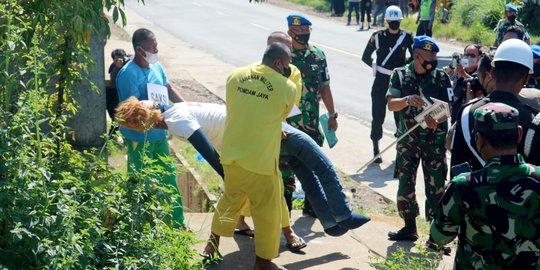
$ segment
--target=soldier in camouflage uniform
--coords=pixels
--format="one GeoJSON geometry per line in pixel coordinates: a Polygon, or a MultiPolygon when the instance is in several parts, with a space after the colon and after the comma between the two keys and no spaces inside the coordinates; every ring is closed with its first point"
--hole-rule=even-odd
{"type": "Polygon", "coordinates": [[[503,37],[506,32],[511,26],[515,26],[520,28],[524,32],[523,41],[530,45],[530,38],[526,30],[524,25],[516,19],[517,14],[518,10],[514,5],[510,3],[505,5],[504,16],[505,14],[505,19],[501,19],[497,24],[494,30],[496,34],[496,39],[494,40],[493,47],[498,47],[503,41],[503,37]]]}
{"type": "MultiPolygon", "coordinates": [[[[446,119],[435,120],[427,116],[426,121],[428,128],[419,127],[397,143],[397,151],[396,166],[399,182],[397,198],[397,206],[400,216],[405,220],[405,226],[398,231],[388,232],[389,239],[394,241],[405,240],[414,241],[418,238],[415,219],[419,214],[419,209],[415,195],[416,178],[418,166],[421,160],[426,192],[426,219],[431,220],[432,210],[436,205],[443,192],[447,171],[447,166],[445,158],[445,138],[448,127],[446,119]]],[[[391,77],[387,95],[389,111],[399,111],[399,120],[397,134],[398,138],[416,124],[414,117],[422,112],[423,98],[435,98],[447,102],[451,101],[451,85],[448,77],[443,70],[437,69],[437,58],[436,53],[440,50],[432,38],[425,36],[414,37],[414,45],[413,62],[401,68],[395,69],[391,77]]]]}
{"type": "MultiPolygon", "coordinates": [[[[319,127],[319,100],[322,100],[329,113],[328,128],[336,131],[338,127],[337,120],[338,115],[334,108],[332,93],[330,87],[330,79],[325,55],[323,51],[316,46],[308,44],[310,36],[312,23],[305,16],[298,14],[292,14],[287,17],[288,27],[288,33],[292,39],[292,47],[291,51],[292,63],[295,66],[301,71],[303,84],[303,89],[299,107],[302,113],[300,115],[288,118],[288,123],[292,126],[306,133],[312,138],[322,147],[324,140],[324,136],[319,127]]],[[[305,200],[304,212],[314,216],[307,200],[305,200]]],[[[287,176],[287,171],[282,173],[287,176]]]]}
{"type": "Polygon", "coordinates": [[[288,122],[294,127],[303,131],[315,140],[319,145],[323,145],[324,136],[319,127],[319,101],[321,98],[331,116],[328,124],[329,128],[337,130],[337,114],[334,109],[332,94],[330,87],[330,78],[328,72],[326,57],[323,51],[316,46],[308,44],[311,31],[311,22],[301,15],[292,14],[288,18],[289,27],[288,34],[293,38],[292,59],[292,64],[296,66],[302,73],[303,87],[303,91],[300,102],[300,108],[302,114],[288,119],[288,122]]]}
{"type": "Polygon", "coordinates": [[[522,130],[518,123],[518,110],[503,103],[488,103],[474,111],[476,144],[482,156],[487,162],[484,168],[474,172],[461,174],[452,180],[435,211],[435,215],[430,231],[432,239],[438,244],[448,243],[458,236],[459,240],[453,269],[539,269],[540,247],[540,168],[527,164],[517,150],[518,141],[522,138],[522,130]]]}

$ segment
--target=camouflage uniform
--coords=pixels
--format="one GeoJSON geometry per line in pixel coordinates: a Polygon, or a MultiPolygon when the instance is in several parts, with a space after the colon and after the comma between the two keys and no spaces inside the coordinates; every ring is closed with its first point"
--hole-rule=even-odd
{"type": "MultiPolygon", "coordinates": [[[[449,185],[439,204],[435,210],[435,216],[431,226],[430,232],[434,241],[439,244],[447,244],[459,235],[459,241],[455,259],[454,269],[539,269],[538,259],[540,255],[540,168],[526,163],[520,154],[512,155],[496,156],[490,159],[483,169],[470,173],[459,174],[449,185]]],[[[517,129],[517,110],[501,103],[496,103],[513,110],[513,114],[496,115],[486,110],[476,110],[474,116],[477,122],[482,121],[494,132],[503,129],[517,129]]],[[[487,135],[489,131],[480,131],[487,135]]]]}
{"type": "Polygon", "coordinates": [[[496,33],[496,39],[499,46],[502,42],[504,35],[508,29],[509,28],[514,25],[518,27],[523,31],[524,35],[524,41],[530,40],[530,38],[526,30],[524,25],[520,22],[516,20],[514,23],[508,23],[504,20],[506,19],[501,19],[497,24],[494,30],[496,33]]]}
{"type": "Polygon", "coordinates": [[[304,132],[314,139],[321,147],[324,141],[324,136],[319,127],[319,111],[320,89],[324,85],[329,83],[329,77],[325,53],[315,46],[309,45],[307,49],[303,50],[292,49],[291,53],[292,59],[292,64],[296,66],[302,72],[303,90],[299,108],[303,114],[288,118],[288,123],[292,126],[304,132]]]}
{"type": "MultiPolygon", "coordinates": [[[[400,215],[404,220],[413,219],[420,214],[415,195],[417,169],[421,159],[426,191],[426,218],[430,220],[433,209],[442,195],[447,172],[445,141],[448,126],[445,122],[438,125],[435,130],[419,127],[397,143],[396,171],[399,179],[399,184],[397,198],[397,207],[400,215]]],[[[444,71],[438,69],[426,75],[419,75],[414,72],[414,61],[406,66],[394,70],[390,82],[387,96],[398,98],[410,95],[417,95],[435,98],[446,102],[450,101],[451,84],[448,77],[444,71]]],[[[423,111],[410,105],[399,112],[399,122],[396,136],[399,137],[416,124],[414,117],[423,111]]]]}

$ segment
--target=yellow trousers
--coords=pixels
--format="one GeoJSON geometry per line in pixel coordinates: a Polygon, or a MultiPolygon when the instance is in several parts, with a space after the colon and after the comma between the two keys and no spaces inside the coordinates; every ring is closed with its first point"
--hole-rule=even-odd
{"type": "Polygon", "coordinates": [[[281,228],[290,225],[289,222],[287,207],[283,195],[283,185],[278,171],[275,175],[262,175],[244,169],[236,164],[231,165],[224,165],[225,180],[224,181],[224,194],[219,200],[212,221],[212,232],[218,235],[228,237],[232,236],[243,207],[249,202],[249,206],[255,229],[255,252],[258,257],[265,259],[271,259],[278,256],[281,228]]]}

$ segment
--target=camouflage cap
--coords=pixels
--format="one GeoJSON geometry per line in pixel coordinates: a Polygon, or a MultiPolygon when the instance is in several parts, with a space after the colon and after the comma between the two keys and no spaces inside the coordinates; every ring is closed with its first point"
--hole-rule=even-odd
{"type": "Polygon", "coordinates": [[[517,129],[518,124],[519,114],[518,110],[512,107],[502,103],[487,103],[474,111],[475,131],[482,133],[487,133],[495,131],[510,130],[517,129]]]}

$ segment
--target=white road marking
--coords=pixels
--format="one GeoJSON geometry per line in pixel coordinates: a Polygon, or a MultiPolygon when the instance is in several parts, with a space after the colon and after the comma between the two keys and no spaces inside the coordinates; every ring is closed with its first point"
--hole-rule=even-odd
{"type": "Polygon", "coordinates": [[[325,45],[315,42],[311,41],[310,43],[323,48],[331,50],[337,52],[354,57],[362,59],[361,55],[352,53],[339,49],[329,46],[325,45]]]}
{"type": "Polygon", "coordinates": [[[258,28],[265,30],[270,30],[270,28],[257,24],[253,23],[249,23],[252,25],[258,28]]]}

